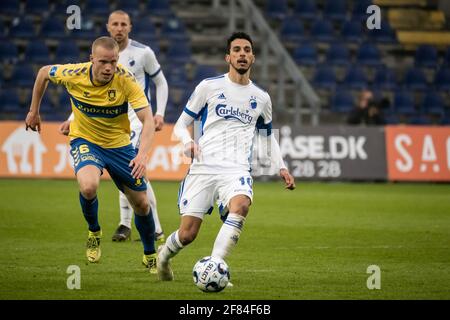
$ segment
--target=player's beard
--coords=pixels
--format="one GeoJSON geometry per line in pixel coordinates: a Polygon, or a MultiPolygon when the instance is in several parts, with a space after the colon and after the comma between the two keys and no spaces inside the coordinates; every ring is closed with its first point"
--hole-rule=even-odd
{"type": "Polygon", "coordinates": [[[243,75],[249,71],[251,67],[251,65],[247,68],[241,68],[237,67],[232,64],[231,65],[233,68],[234,69],[241,75],[243,75]]]}

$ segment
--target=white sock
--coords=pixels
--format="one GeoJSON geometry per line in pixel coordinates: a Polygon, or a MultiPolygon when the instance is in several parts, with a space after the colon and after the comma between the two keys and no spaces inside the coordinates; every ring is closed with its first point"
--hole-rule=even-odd
{"type": "Polygon", "coordinates": [[[119,195],[120,215],[120,224],[125,226],[131,229],[131,223],[133,214],[133,210],[129,202],[124,193],[120,192],[119,191],[119,195]]]}
{"type": "Polygon", "coordinates": [[[159,234],[163,232],[158,215],[157,210],[157,204],[155,195],[150,183],[150,182],[147,181],[147,195],[150,205],[155,225],[155,234],[159,234]]]}
{"type": "Polygon", "coordinates": [[[227,218],[220,230],[216,238],[211,256],[218,257],[224,259],[231,251],[236,245],[239,239],[242,228],[245,221],[245,217],[235,213],[229,213],[227,218]]]}
{"type": "Polygon", "coordinates": [[[174,232],[167,238],[165,245],[162,248],[158,256],[160,260],[164,263],[164,262],[168,262],[170,258],[174,257],[184,246],[182,244],[179,239],[178,230],[174,232]]]}

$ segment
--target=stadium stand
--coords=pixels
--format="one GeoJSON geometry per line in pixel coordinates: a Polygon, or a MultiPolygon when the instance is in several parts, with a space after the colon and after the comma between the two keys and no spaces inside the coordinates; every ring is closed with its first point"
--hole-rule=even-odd
{"type": "MultiPolygon", "coordinates": [[[[309,82],[321,96],[321,123],[342,123],[342,115],[363,88],[371,89],[380,97],[387,98],[392,106],[386,113],[388,123],[449,123],[450,105],[450,32],[445,13],[438,7],[438,1],[416,0],[253,0],[309,82]],[[370,30],[366,27],[367,7],[373,4],[381,6],[381,29],[370,30]]],[[[82,30],[67,30],[65,26],[66,10],[71,1],[39,0],[12,0],[0,2],[0,62],[3,66],[0,76],[0,95],[23,90],[30,92],[36,70],[43,64],[88,59],[90,40],[107,33],[104,27],[107,15],[111,10],[122,9],[130,13],[133,20],[132,39],[151,45],[157,56],[174,92],[167,110],[176,113],[171,118],[176,119],[189,92],[202,78],[227,71],[223,61],[225,39],[228,33],[228,1],[220,1],[220,12],[212,10],[212,0],[103,0],[99,1],[87,0],[74,1],[87,13],[83,15],[82,30]]],[[[276,62],[269,66],[267,88],[271,92],[277,91],[275,79],[278,75],[276,62]]],[[[54,111],[66,108],[67,102],[55,89],[52,105],[54,111]]],[[[287,87],[284,100],[288,108],[293,103],[295,87],[287,87]]],[[[24,110],[24,103],[19,101],[11,94],[6,110],[17,103],[18,110],[24,110]]],[[[0,108],[0,119],[11,118],[11,112],[0,108]]],[[[253,73],[256,82],[261,72],[261,67],[257,62],[253,73]]],[[[52,119],[56,119],[65,112],[53,112],[52,119]]],[[[262,38],[255,34],[255,42],[261,45],[262,38]]],[[[260,46],[256,50],[257,57],[261,57],[260,46]]]]}

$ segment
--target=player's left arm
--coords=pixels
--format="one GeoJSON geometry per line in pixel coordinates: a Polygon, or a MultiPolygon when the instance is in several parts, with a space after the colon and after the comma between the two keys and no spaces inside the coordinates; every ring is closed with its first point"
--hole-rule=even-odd
{"type": "Polygon", "coordinates": [[[278,168],[280,177],[284,180],[286,189],[293,190],[296,188],[294,177],[291,175],[284,162],[278,142],[275,137],[272,131],[272,104],[269,96],[268,100],[263,111],[261,115],[261,120],[263,121],[258,121],[257,124],[258,134],[259,134],[266,138],[266,145],[270,145],[271,162],[275,164],[278,168]]]}
{"type": "Polygon", "coordinates": [[[156,131],[161,131],[164,124],[164,118],[168,97],[168,83],[153,51],[147,48],[144,61],[144,69],[150,76],[156,87],[156,112],[154,116],[155,128],[156,131]]]}
{"type": "Polygon", "coordinates": [[[133,167],[131,174],[136,179],[141,178],[145,175],[147,162],[148,164],[150,150],[154,135],[155,129],[154,121],[150,107],[149,106],[136,110],[136,115],[143,125],[138,153],[134,159],[130,163],[130,167],[133,167]]]}
{"type": "Polygon", "coordinates": [[[133,179],[141,178],[145,175],[147,162],[149,158],[149,154],[154,135],[155,129],[154,121],[152,111],[142,88],[137,83],[134,77],[128,77],[124,79],[126,82],[124,86],[126,90],[126,95],[128,100],[129,106],[133,108],[138,118],[141,122],[143,126],[142,128],[140,144],[138,153],[134,159],[130,161],[129,167],[133,167],[132,172],[133,179]]]}
{"type": "Polygon", "coordinates": [[[294,178],[290,173],[287,168],[282,157],[281,151],[278,143],[276,139],[275,138],[274,134],[271,134],[271,144],[270,142],[271,148],[271,153],[272,157],[276,160],[279,165],[279,173],[283,180],[284,180],[286,187],[286,189],[293,190],[294,190],[296,186],[294,178]]]}
{"type": "Polygon", "coordinates": [[[47,65],[42,67],[39,71],[36,78],[33,89],[32,94],[32,98],[30,108],[25,120],[26,126],[26,131],[29,128],[34,131],[38,131],[40,134],[41,128],[41,121],[39,111],[42,98],[47,88],[50,79],[48,74],[50,70],[51,66],[47,65]]]}

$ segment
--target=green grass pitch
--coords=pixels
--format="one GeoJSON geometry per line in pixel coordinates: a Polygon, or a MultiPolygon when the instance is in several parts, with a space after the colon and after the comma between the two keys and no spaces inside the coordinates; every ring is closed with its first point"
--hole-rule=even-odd
{"type": "MultiPolygon", "coordinates": [[[[85,259],[86,225],[79,207],[76,181],[52,180],[0,180],[0,236],[1,240],[0,263],[0,299],[158,299],[162,300],[183,299],[257,300],[344,299],[450,299],[450,184],[432,184],[298,183],[296,191],[285,191],[281,182],[255,183],[255,197],[239,243],[227,260],[234,286],[219,293],[203,293],[193,285],[191,271],[197,259],[210,254],[215,237],[221,225],[216,209],[204,222],[198,238],[172,261],[176,281],[162,283],[141,266],[142,248],[140,242],[113,243],[110,239],[119,219],[117,191],[111,181],[102,181],[99,190],[99,216],[104,236],[102,242],[102,258],[99,264],[87,265],[85,259]],[[81,271],[81,290],[68,290],[67,285],[67,268],[71,265],[78,265],[81,271]],[[367,267],[376,264],[381,270],[381,289],[367,289],[367,267]]],[[[160,218],[167,236],[178,227],[179,219],[176,203],[178,182],[152,182],[157,195],[160,218]]],[[[133,228],[133,236],[137,238],[137,232],[133,228]]]]}

